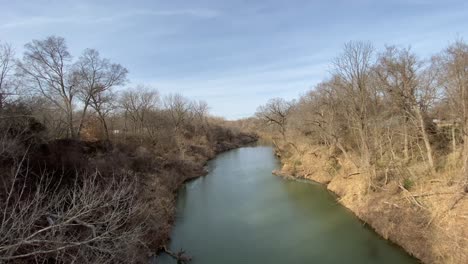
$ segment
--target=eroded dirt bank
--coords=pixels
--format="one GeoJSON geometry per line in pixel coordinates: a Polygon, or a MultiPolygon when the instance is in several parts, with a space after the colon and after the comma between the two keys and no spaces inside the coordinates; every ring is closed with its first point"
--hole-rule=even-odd
{"type": "Polygon", "coordinates": [[[338,195],[338,201],[353,212],[363,221],[369,225],[379,234],[404,248],[407,252],[416,257],[425,263],[457,264],[468,263],[468,202],[466,198],[466,192],[457,184],[459,176],[450,175],[434,177],[424,173],[419,167],[409,167],[406,171],[391,170],[378,174],[370,182],[368,173],[361,170],[348,160],[338,157],[330,157],[324,149],[317,148],[313,150],[294,154],[279,154],[283,165],[281,170],[273,173],[280,175],[308,179],[325,184],[329,190],[338,195]],[[411,181],[404,181],[404,174],[412,174],[411,181]]]}

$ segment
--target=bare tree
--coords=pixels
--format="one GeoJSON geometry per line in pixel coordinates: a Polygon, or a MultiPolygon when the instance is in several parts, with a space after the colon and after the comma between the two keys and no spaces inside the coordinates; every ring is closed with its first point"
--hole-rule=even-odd
{"type": "Polygon", "coordinates": [[[401,112],[404,128],[404,151],[405,159],[409,160],[408,139],[408,121],[411,119],[418,129],[423,140],[426,151],[427,159],[430,167],[434,169],[434,163],[433,152],[426,124],[425,111],[431,98],[427,96],[430,89],[430,84],[424,83],[418,74],[421,70],[422,64],[409,49],[398,49],[395,47],[387,47],[385,52],[380,55],[378,67],[376,67],[378,76],[386,91],[392,100],[401,112]]]}
{"type": "Polygon", "coordinates": [[[451,117],[454,123],[453,126],[457,125],[457,123],[461,125],[462,136],[464,144],[463,153],[464,170],[467,187],[468,185],[468,45],[462,40],[458,40],[448,47],[443,53],[438,56],[435,60],[439,65],[439,83],[444,89],[452,110],[451,117]]]}
{"type": "Polygon", "coordinates": [[[369,167],[371,156],[369,142],[369,117],[371,105],[371,93],[369,85],[373,55],[373,47],[370,43],[364,42],[349,42],[345,44],[343,53],[334,60],[335,72],[337,77],[336,86],[339,87],[344,97],[348,99],[347,106],[347,111],[354,127],[357,131],[360,139],[360,148],[364,167],[369,167]]]}
{"type": "Polygon", "coordinates": [[[14,53],[12,48],[9,44],[0,42],[0,109],[2,109],[7,97],[10,95],[11,82],[10,77],[11,79],[11,72],[13,68],[14,60],[14,53]]]}
{"type": "Polygon", "coordinates": [[[112,89],[113,87],[122,85],[126,82],[126,78],[128,71],[124,67],[119,64],[113,64],[107,59],[100,58],[99,52],[93,49],[86,49],[75,65],[75,70],[74,75],[79,85],[79,96],[83,104],[83,109],[78,131],[78,136],[81,131],[88,106],[89,107],[93,108],[97,113],[105,132],[106,139],[109,139],[109,134],[105,116],[110,112],[114,97],[112,89]]]}
{"type": "Polygon", "coordinates": [[[268,101],[266,105],[261,106],[257,109],[256,116],[262,120],[265,124],[269,125],[273,125],[279,128],[279,132],[284,140],[286,139],[286,129],[287,125],[288,117],[292,109],[293,104],[281,98],[273,98],[268,101]]]}
{"type": "Polygon", "coordinates": [[[74,126],[74,106],[73,108],[74,99],[77,93],[77,86],[74,82],[75,78],[70,73],[70,66],[71,56],[68,50],[64,39],[60,37],[52,36],[42,40],[35,40],[25,45],[25,50],[23,59],[18,65],[21,73],[28,82],[32,90],[37,92],[65,114],[68,131],[70,137],[76,137],[74,126]]]}
{"type": "Polygon", "coordinates": [[[177,133],[182,125],[189,119],[190,107],[190,101],[186,98],[179,94],[168,94],[164,99],[164,103],[165,109],[169,112],[173,125],[175,133],[177,133]]]}
{"type": "Polygon", "coordinates": [[[133,128],[134,132],[142,132],[148,117],[149,113],[157,109],[160,101],[159,94],[156,90],[143,86],[138,86],[131,90],[127,90],[122,93],[119,100],[120,107],[124,109],[125,116],[130,118],[133,123],[133,128]]]}
{"type": "Polygon", "coordinates": [[[342,107],[344,103],[340,97],[337,90],[334,86],[334,81],[330,80],[317,84],[314,89],[304,96],[301,99],[296,107],[295,116],[297,116],[295,123],[302,124],[303,134],[313,139],[315,143],[324,144],[330,146],[330,153],[333,153],[337,147],[349,161],[350,159],[344,143],[346,141],[349,145],[351,139],[345,137],[349,131],[346,125],[346,117],[342,107]]]}
{"type": "Polygon", "coordinates": [[[209,108],[208,104],[204,101],[196,101],[191,104],[191,110],[193,113],[196,120],[202,123],[206,122],[206,117],[208,113],[209,108]]]}

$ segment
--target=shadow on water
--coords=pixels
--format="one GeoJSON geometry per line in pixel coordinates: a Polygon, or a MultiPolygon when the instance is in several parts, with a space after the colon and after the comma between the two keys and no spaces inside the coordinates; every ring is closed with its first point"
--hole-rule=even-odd
{"type": "MultiPolygon", "coordinates": [[[[399,248],[392,245],[367,228],[350,212],[338,204],[333,196],[322,185],[287,180],[272,175],[271,171],[279,166],[271,147],[260,146],[238,149],[222,154],[209,163],[209,175],[189,183],[179,192],[177,220],[172,234],[171,249],[178,250],[182,248],[194,258],[191,263],[198,264],[223,263],[322,263],[326,264],[341,263],[357,263],[361,264],[372,263],[419,263],[399,248]]],[[[157,259],[157,263],[177,263],[168,256],[162,255],[157,259]]]]}

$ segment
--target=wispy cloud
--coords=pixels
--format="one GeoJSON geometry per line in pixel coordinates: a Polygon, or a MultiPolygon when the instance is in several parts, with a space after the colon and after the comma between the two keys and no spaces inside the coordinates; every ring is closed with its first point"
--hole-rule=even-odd
{"type": "Polygon", "coordinates": [[[211,105],[213,113],[232,118],[250,115],[269,98],[278,96],[291,99],[308,90],[318,82],[329,76],[330,60],[342,50],[342,44],[350,40],[370,40],[379,50],[386,44],[412,46],[422,58],[439,51],[458,35],[468,35],[468,2],[464,0],[383,0],[379,1],[365,0],[348,1],[338,0],[315,1],[297,0],[293,4],[282,1],[220,1],[216,0],[190,1],[135,0],[131,2],[122,0],[95,1],[91,0],[62,0],[10,1],[4,0],[0,22],[0,37],[19,48],[32,39],[39,39],[52,34],[65,37],[73,54],[79,54],[83,48],[92,47],[100,50],[103,55],[126,66],[130,72],[130,78],[134,84],[141,83],[151,84],[163,93],[178,92],[195,99],[204,99],[211,105]]]}
{"type": "Polygon", "coordinates": [[[109,16],[105,17],[100,17],[93,19],[92,23],[107,22],[114,22],[114,21],[127,19],[142,16],[166,17],[177,16],[181,16],[199,18],[211,18],[219,16],[220,14],[218,11],[209,9],[182,9],[178,10],[131,10],[127,12],[109,16]]]}
{"type": "Polygon", "coordinates": [[[138,17],[175,17],[179,16],[192,18],[205,19],[213,18],[220,15],[220,11],[209,9],[185,9],[163,10],[141,10],[138,9],[134,10],[130,10],[110,15],[101,15],[103,14],[89,16],[89,15],[58,16],[55,17],[51,16],[36,16],[24,17],[16,19],[15,20],[3,23],[0,20],[0,28],[5,29],[11,29],[28,27],[47,26],[57,24],[66,24],[87,25],[99,23],[113,23],[138,17]]]}

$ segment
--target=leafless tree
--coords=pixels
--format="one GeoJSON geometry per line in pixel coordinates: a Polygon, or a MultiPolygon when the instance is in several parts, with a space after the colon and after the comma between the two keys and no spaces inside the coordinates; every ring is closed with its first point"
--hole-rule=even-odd
{"type": "Polygon", "coordinates": [[[121,95],[119,101],[120,107],[124,110],[124,114],[130,118],[133,123],[133,128],[134,132],[142,132],[146,121],[148,117],[149,113],[157,109],[159,104],[160,99],[158,91],[144,86],[137,86],[136,88],[124,91],[121,95]]]}
{"type": "Polygon", "coordinates": [[[52,36],[42,40],[35,40],[25,45],[25,50],[23,60],[18,63],[21,75],[28,81],[30,88],[49,100],[49,102],[59,109],[65,114],[68,131],[70,137],[76,137],[74,126],[74,100],[78,90],[72,74],[70,72],[70,68],[71,56],[68,50],[64,39],[60,37],[52,36]]]}
{"type": "Polygon", "coordinates": [[[88,107],[93,108],[97,113],[105,132],[106,139],[109,139],[109,134],[105,116],[110,112],[114,97],[112,89],[113,87],[123,85],[126,81],[127,70],[119,64],[113,64],[107,59],[100,58],[99,52],[93,49],[86,49],[75,65],[74,77],[77,78],[77,82],[79,87],[79,92],[78,94],[83,104],[83,108],[82,115],[78,129],[78,136],[82,129],[84,120],[88,107]]]}
{"type": "Polygon", "coordinates": [[[14,64],[14,53],[12,48],[10,44],[0,42],[0,109],[2,109],[7,97],[10,95],[11,83],[11,75],[14,64]]]}
{"type": "Polygon", "coordinates": [[[168,94],[164,99],[164,108],[168,111],[172,121],[175,133],[177,133],[182,125],[189,119],[190,109],[190,101],[186,98],[179,94],[168,94]]]}
{"type": "Polygon", "coordinates": [[[268,125],[273,125],[279,128],[279,132],[284,140],[286,139],[286,132],[288,117],[292,109],[293,104],[281,98],[273,98],[268,101],[267,104],[259,107],[256,112],[256,116],[262,120],[268,125]]]}
{"type": "Polygon", "coordinates": [[[408,127],[410,118],[418,129],[423,140],[426,151],[428,163],[431,168],[434,168],[434,164],[433,151],[427,130],[425,109],[427,109],[427,104],[430,103],[430,85],[421,80],[422,76],[422,64],[409,49],[400,49],[391,46],[386,48],[386,51],[379,56],[379,63],[376,71],[383,86],[390,97],[400,111],[403,120],[404,132],[404,151],[405,159],[409,160],[408,127]]]}
{"type": "Polygon", "coordinates": [[[349,42],[345,44],[343,53],[334,60],[334,73],[337,77],[336,82],[336,86],[342,91],[340,91],[347,100],[347,111],[354,127],[357,131],[360,139],[360,148],[362,156],[363,166],[369,167],[371,156],[369,142],[369,118],[371,107],[371,88],[369,85],[369,79],[370,79],[374,48],[369,42],[349,42]]]}
{"type": "Polygon", "coordinates": [[[330,153],[333,153],[337,147],[349,160],[349,156],[344,142],[350,143],[351,139],[347,137],[348,130],[346,124],[346,116],[343,110],[343,102],[334,86],[333,80],[329,80],[318,84],[315,88],[300,99],[294,113],[296,123],[302,124],[303,134],[312,139],[315,143],[324,144],[330,146],[330,153]]]}
{"type": "MultiPolygon", "coordinates": [[[[464,167],[464,171],[467,184],[468,186],[468,45],[462,40],[458,40],[452,44],[441,54],[435,58],[435,62],[439,65],[438,77],[439,83],[444,89],[452,110],[451,118],[454,123],[453,126],[453,130],[457,124],[461,125],[462,136],[464,144],[463,151],[464,167]]],[[[454,144],[456,144],[454,135],[454,144]]]]}
{"type": "Polygon", "coordinates": [[[205,119],[208,114],[209,107],[207,103],[204,101],[193,101],[191,105],[191,113],[192,111],[194,115],[194,119],[201,123],[205,123],[206,121],[205,119]]]}

